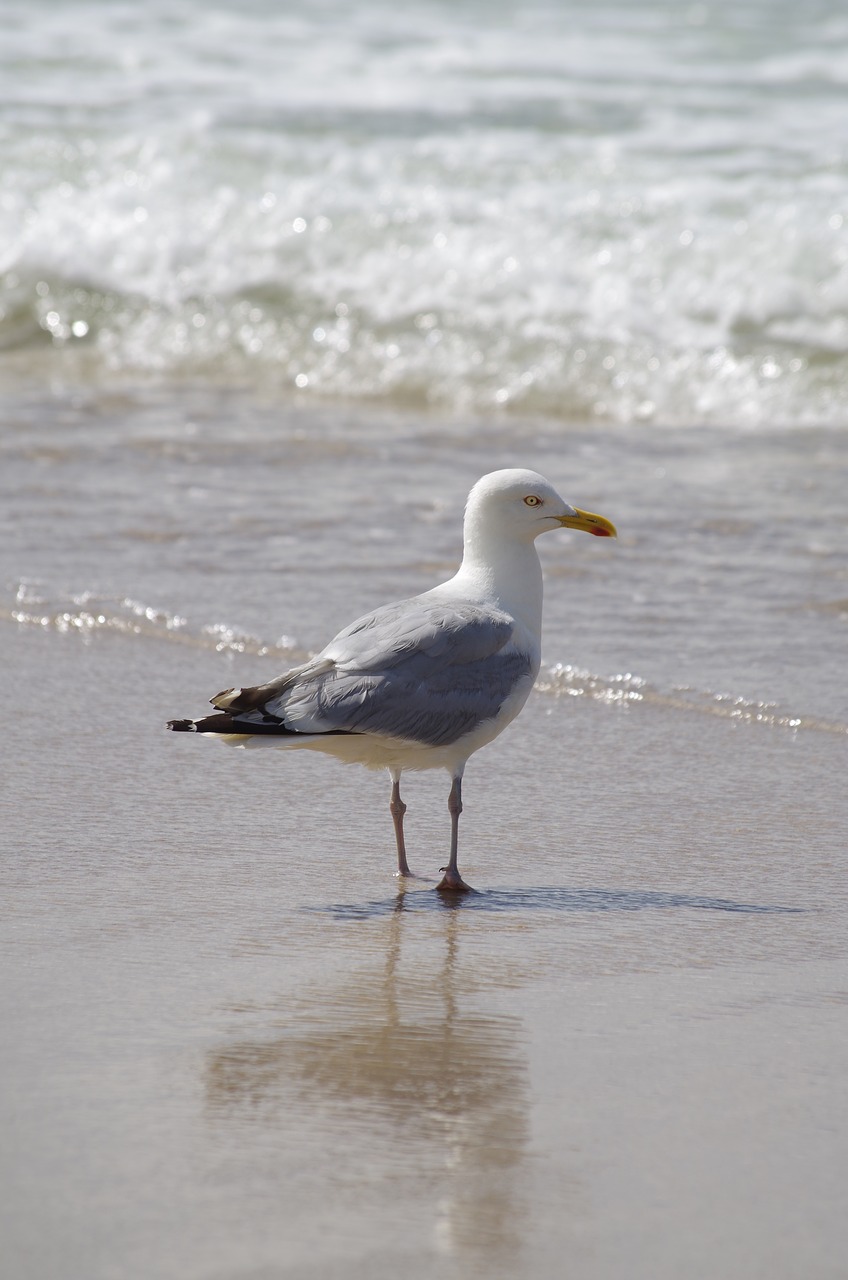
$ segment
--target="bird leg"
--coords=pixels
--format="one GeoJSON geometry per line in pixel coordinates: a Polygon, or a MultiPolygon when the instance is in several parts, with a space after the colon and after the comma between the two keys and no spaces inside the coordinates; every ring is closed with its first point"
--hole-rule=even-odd
{"type": "Polygon", "coordinates": [[[453,778],[452,785],[448,800],[448,807],[451,817],[451,846],[448,866],[441,869],[444,874],[437,887],[440,891],[471,892],[471,887],[464,882],[458,871],[457,861],[459,816],[462,812],[461,789],[461,775],[453,778]]]}
{"type": "Polygon", "coordinates": [[[390,807],[394,828],[397,850],[399,876],[409,877],[411,873],[407,860],[403,828],[403,819],[408,807],[401,799],[399,786],[400,780],[399,774],[397,777],[393,776],[390,807]]]}

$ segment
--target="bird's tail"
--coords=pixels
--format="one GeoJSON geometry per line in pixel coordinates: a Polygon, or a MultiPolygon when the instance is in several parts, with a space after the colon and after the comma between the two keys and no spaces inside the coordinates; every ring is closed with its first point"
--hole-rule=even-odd
{"type": "Polygon", "coordinates": [[[297,736],[293,730],[288,729],[281,723],[240,721],[235,717],[222,712],[195,720],[187,719],[175,719],[168,722],[166,727],[171,731],[230,735],[264,735],[281,737],[290,736],[297,736]]]}
{"type": "Polygon", "coordinates": [[[265,684],[249,687],[242,687],[224,690],[209,700],[216,710],[235,716],[257,713],[268,719],[280,719],[281,717],[268,710],[268,704],[273,704],[293,686],[301,676],[317,677],[335,668],[332,660],[318,658],[291,669],[265,684]]]}

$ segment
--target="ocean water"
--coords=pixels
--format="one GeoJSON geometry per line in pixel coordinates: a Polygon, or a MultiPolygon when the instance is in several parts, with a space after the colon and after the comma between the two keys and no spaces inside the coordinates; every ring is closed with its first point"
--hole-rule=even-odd
{"type": "Polygon", "coordinates": [[[848,336],[848,185],[844,109],[848,64],[848,20],[840,5],[821,0],[802,6],[778,0],[680,4],[627,0],[599,5],[480,3],[349,4],[57,3],[2,4],[0,135],[0,342],[15,364],[86,370],[87,376],[174,374],[269,386],[280,399],[378,401],[469,414],[497,410],[597,423],[840,424],[845,414],[848,336]]]}
{"type": "Polygon", "coordinates": [[[0,1],[0,663],[7,690],[0,747],[0,1273],[21,1280],[389,1280],[549,1280],[567,1264],[573,1280],[841,1280],[848,1243],[846,771],[848,767],[848,171],[845,123],[848,16],[833,2],[606,3],[225,4],[0,1]],[[452,907],[431,891],[448,842],[445,777],[419,774],[405,785],[410,861],[422,880],[397,886],[386,778],[293,753],[237,753],[162,730],[168,717],[200,714],[216,689],[271,678],[369,607],[427,588],[457,566],[464,495],[481,473],[510,464],[539,468],[570,501],[615,520],[617,542],[561,533],[540,541],[546,584],[542,675],[519,721],[468,765],[460,866],[479,893],[452,907]]]}

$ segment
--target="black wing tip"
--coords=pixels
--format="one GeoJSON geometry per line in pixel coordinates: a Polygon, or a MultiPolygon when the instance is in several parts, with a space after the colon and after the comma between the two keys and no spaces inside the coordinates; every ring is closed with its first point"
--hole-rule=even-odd
{"type": "Polygon", "coordinates": [[[196,732],[196,726],[194,721],[189,719],[175,719],[167,722],[166,727],[168,730],[175,731],[196,732]]]}
{"type": "Polygon", "coordinates": [[[168,730],[204,734],[247,735],[257,732],[266,732],[266,726],[262,725],[255,726],[249,723],[241,723],[225,712],[202,717],[198,720],[182,719],[169,721],[167,725],[168,730]]]}

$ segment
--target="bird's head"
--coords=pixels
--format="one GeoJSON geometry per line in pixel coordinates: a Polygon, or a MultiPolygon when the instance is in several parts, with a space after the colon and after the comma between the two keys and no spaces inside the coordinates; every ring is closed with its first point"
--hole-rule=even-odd
{"type": "Polygon", "coordinates": [[[565,502],[550,482],[534,471],[522,469],[506,469],[487,474],[476,483],[470,492],[466,509],[466,532],[487,537],[497,536],[499,540],[505,537],[528,543],[543,533],[558,528],[578,529],[602,537],[617,537],[615,525],[602,516],[576,508],[565,502]]]}

